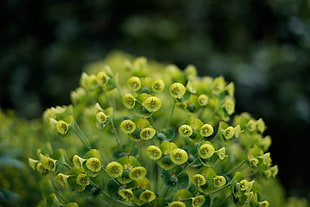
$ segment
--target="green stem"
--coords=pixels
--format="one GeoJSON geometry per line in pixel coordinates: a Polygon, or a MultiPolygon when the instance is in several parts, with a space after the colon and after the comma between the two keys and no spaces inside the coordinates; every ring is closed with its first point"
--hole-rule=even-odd
{"type": "Polygon", "coordinates": [[[227,175],[228,175],[234,171],[242,166],[247,160],[244,160],[241,162],[236,166],[232,169],[225,173],[224,176],[227,175]]]}
{"type": "Polygon", "coordinates": [[[174,100],[172,107],[169,119],[169,123],[171,126],[171,121],[173,116],[176,104],[176,103],[174,100]]]}
{"type": "Polygon", "coordinates": [[[86,148],[90,150],[91,148],[91,146],[87,138],[79,126],[75,120],[74,119],[72,126],[72,127],[74,131],[78,136],[82,142],[86,147],[86,148]]]}
{"type": "Polygon", "coordinates": [[[205,195],[207,196],[211,195],[222,190],[231,185],[234,180],[233,178],[230,182],[223,186],[205,195]]]}
{"type": "Polygon", "coordinates": [[[183,169],[183,170],[179,173],[178,174],[176,177],[180,176],[183,172],[185,172],[188,168],[194,164],[194,162],[196,162],[199,158],[198,154],[196,154],[197,157],[190,163],[184,168],[183,169]]]}

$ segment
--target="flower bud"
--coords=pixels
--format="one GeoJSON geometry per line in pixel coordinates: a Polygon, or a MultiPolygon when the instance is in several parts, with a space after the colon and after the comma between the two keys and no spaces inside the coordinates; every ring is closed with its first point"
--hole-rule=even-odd
{"type": "Polygon", "coordinates": [[[198,186],[200,186],[205,185],[207,181],[206,180],[206,179],[203,175],[199,174],[195,174],[193,177],[193,183],[198,186]]]}
{"type": "Polygon", "coordinates": [[[170,203],[168,207],[186,207],[186,204],[184,202],[178,201],[174,201],[170,203]]]}
{"type": "Polygon", "coordinates": [[[135,167],[131,169],[129,173],[129,177],[133,180],[137,180],[146,176],[147,172],[147,171],[144,167],[138,166],[140,167],[135,167]]]}
{"type": "Polygon", "coordinates": [[[157,92],[162,92],[165,88],[165,84],[163,80],[159,79],[158,79],[154,81],[153,82],[151,87],[153,91],[159,93],[157,92]]]}
{"type": "Polygon", "coordinates": [[[138,77],[134,76],[130,78],[129,78],[127,82],[127,85],[129,89],[133,91],[137,91],[142,87],[142,83],[140,78],[138,77]]]}
{"type": "Polygon", "coordinates": [[[207,159],[211,157],[212,157],[213,153],[214,155],[215,150],[213,146],[213,145],[210,144],[210,143],[206,143],[202,145],[199,148],[198,152],[199,156],[203,159],[207,159]]]}
{"type": "Polygon", "coordinates": [[[86,167],[92,172],[99,172],[101,169],[101,161],[97,158],[93,157],[88,159],[87,159],[86,163],[86,167]]]}
{"type": "Polygon", "coordinates": [[[204,137],[208,137],[212,135],[214,131],[213,127],[211,127],[213,126],[209,124],[205,124],[201,127],[200,131],[200,135],[204,137]]]}
{"type": "Polygon", "coordinates": [[[141,130],[140,135],[141,139],[146,140],[152,139],[155,135],[156,134],[156,130],[153,128],[145,128],[141,130]]]}
{"type": "Polygon", "coordinates": [[[151,202],[156,199],[156,197],[155,193],[149,190],[146,190],[140,194],[139,199],[144,202],[151,202]]]}
{"type": "Polygon", "coordinates": [[[202,207],[204,204],[206,200],[204,196],[203,195],[199,195],[197,196],[192,198],[192,206],[195,207],[202,207]]]}
{"type": "Polygon", "coordinates": [[[62,120],[58,121],[56,124],[56,128],[57,132],[63,135],[67,134],[67,133],[69,129],[69,124],[62,120]]]}
{"type": "Polygon", "coordinates": [[[216,188],[224,186],[226,184],[226,180],[224,176],[217,176],[213,178],[214,183],[214,187],[216,187],[216,188]]]}
{"type": "Polygon", "coordinates": [[[161,158],[162,154],[162,152],[159,147],[158,147],[154,145],[151,145],[147,147],[146,152],[146,153],[150,159],[155,160],[157,160],[161,158]]]}
{"type": "Polygon", "coordinates": [[[121,122],[120,127],[121,131],[126,134],[130,134],[134,132],[136,128],[136,124],[131,120],[125,120],[121,122]]]}
{"type": "Polygon", "coordinates": [[[129,93],[128,93],[124,95],[122,99],[122,102],[127,109],[133,109],[135,106],[135,99],[133,95],[129,93]]]}
{"type": "Polygon", "coordinates": [[[207,95],[203,94],[198,97],[198,102],[200,106],[206,106],[208,102],[209,98],[207,95]]]}
{"type": "Polygon", "coordinates": [[[80,185],[89,185],[90,183],[90,181],[88,177],[85,173],[81,173],[77,176],[76,181],[76,183],[80,185]]]}
{"type": "Polygon", "coordinates": [[[184,93],[185,95],[186,90],[185,86],[183,84],[179,83],[174,83],[170,86],[169,91],[171,96],[175,98],[179,98],[183,97],[184,93]]]}
{"type": "Polygon", "coordinates": [[[106,170],[108,174],[112,177],[117,178],[122,176],[123,172],[123,166],[118,162],[113,161],[107,164],[109,165],[106,166],[106,170]]]}
{"type": "Polygon", "coordinates": [[[142,103],[142,107],[143,105],[147,111],[151,112],[155,112],[159,110],[161,108],[162,104],[161,100],[158,97],[152,96],[148,98],[142,103]]]}
{"type": "Polygon", "coordinates": [[[178,130],[179,134],[182,136],[187,137],[191,136],[193,132],[192,128],[188,125],[181,125],[178,130]]]}
{"type": "Polygon", "coordinates": [[[188,155],[186,151],[182,149],[178,148],[173,150],[170,152],[170,158],[173,163],[179,165],[184,164],[188,159],[188,155]]]}

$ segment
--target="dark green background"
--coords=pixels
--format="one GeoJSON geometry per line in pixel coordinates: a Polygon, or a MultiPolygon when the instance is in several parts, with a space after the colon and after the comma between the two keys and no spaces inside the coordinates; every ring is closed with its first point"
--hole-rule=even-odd
{"type": "Polygon", "coordinates": [[[310,124],[310,0],[304,0],[216,0],[181,0],[177,1],[169,0],[135,0],[131,1],[121,0],[74,0],[70,1],[50,0],[2,0],[0,8],[1,31],[0,36],[0,107],[6,109],[15,109],[19,115],[30,119],[39,117],[45,108],[56,105],[68,104],[70,91],[78,86],[79,78],[85,64],[104,58],[111,50],[118,49],[136,56],[144,56],[155,60],[174,63],[183,68],[188,64],[196,64],[200,75],[209,75],[213,77],[223,75],[226,80],[236,82],[237,112],[248,111],[256,118],[263,117],[268,127],[267,133],[273,137],[271,152],[274,163],[279,165],[280,171],[279,176],[289,195],[305,196],[309,198],[309,135],[308,128],[310,124]]]}

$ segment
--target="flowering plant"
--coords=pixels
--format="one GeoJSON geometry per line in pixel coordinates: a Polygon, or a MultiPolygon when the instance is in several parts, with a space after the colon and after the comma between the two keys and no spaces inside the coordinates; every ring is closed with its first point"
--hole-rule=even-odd
{"type": "Polygon", "coordinates": [[[183,71],[174,65],[164,65],[147,61],[144,57],[126,61],[115,59],[115,65],[106,65],[101,62],[90,65],[87,73],[82,74],[80,85],[71,95],[72,105],[55,107],[45,110],[44,118],[45,127],[49,129],[46,134],[47,142],[37,153],[37,157],[29,158],[29,165],[44,176],[45,198],[41,203],[42,206],[77,206],[90,203],[111,206],[157,206],[182,207],[189,206],[195,207],[212,206],[269,206],[262,188],[267,179],[274,179],[278,172],[278,166],[273,164],[268,150],[272,139],[264,134],[266,127],[263,119],[255,119],[247,113],[235,115],[234,83],[226,83],[223,77],[198,77],[196,69],[193,65],[187,66],[183,71]]]}

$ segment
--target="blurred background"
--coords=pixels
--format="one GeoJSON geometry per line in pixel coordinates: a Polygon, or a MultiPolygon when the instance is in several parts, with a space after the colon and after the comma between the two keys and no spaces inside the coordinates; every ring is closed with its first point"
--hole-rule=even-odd
{"type": "Polygon", "coordinates": [[[271,135],[273,142],[271,149],[273,163],[280,165],[279,177],[289,196],[310,197],[309,160],[310,95],[310,0],[228,0],[224,1],[208,0],[181,0],[177,1],[157,0],[144,1],[140,0],[67,0],[2,0],[0,10],[0,108],[6,110],[13,109],[20,116],[30,120],[40,117],[45,108],[70,103],[70,91],[78,86],[81,73],[86,64],[102,59],[113,50],[119,50],[135,56],[141,56],[168,63],[174,63],[183,69],[187,64],[193,64],[199,69],[199,75],[208,75],[214,77],[222,75],[229,81],[233,81],[236,87],[237,112],[249,111],[255,118],[263,117],[268,127],[267,134],[271,135]]]}

